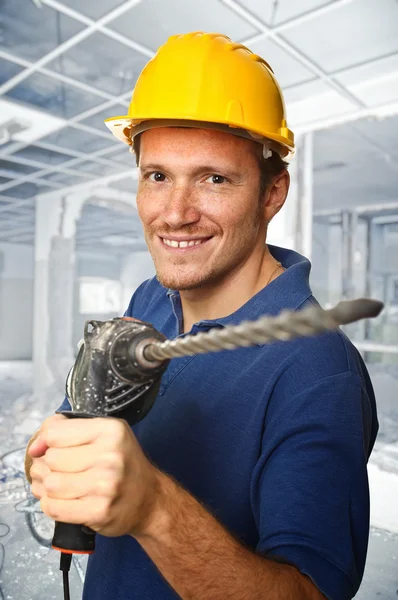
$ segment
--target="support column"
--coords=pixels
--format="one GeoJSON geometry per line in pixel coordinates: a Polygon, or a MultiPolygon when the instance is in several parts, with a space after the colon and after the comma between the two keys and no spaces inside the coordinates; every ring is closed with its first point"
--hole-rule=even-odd
{"type": "Polygon", "coordinates": [[[313,135],[311,131],[301,137],[297,141],[296,155],[289,169],[291,180],[290,190],[285,205],[271,223],[269,227],[267,242],[284,247],[293,249],[311,259],[312,249],[312,224],[313,202],[313,135]]]}
{"type": "Polygon", "coordinates": [[[342,230],[341,223],[335,223],[329,221],[328,248],[328,303],[332,306],[341,300],[342,296],[342,278],[341,276],[343,260],[342,253],[342,230]]]}
{"type": "MultiPolygon", "coordinates": [[[[366,261],[366,274],[365,297],[374,298],[384,301],[384,283],[381,276],[384,272],[382,263],[384,251],[383,225],[374,223],[373,218],[368,218],[367,225],[367,233],[366,248],[367,252],[366,261]]],[[[370,320],[366,320],[364,327],[365,330],[364,335],[365,340],[372,340],[372,328],[376,324],[370,320]]]]}
{"type": "Polygon", "coordinates": [[[354,279],[355,271],[355,255],[357,243],[357,227],[358,221],[357,214],[351,211],[346,211],[342,211],[342,278],[342,295],[344,299],[354,298],[355,292],[354,279]]]}
{"type": "Polygon", "coordinates": [[[61,402],[67,374],[74,361],[72,341],[73,306],[75,255],[75,240],[76,222],[80,215],[86,197],[71,196],[65,198],[55,197],[45,198],[38,197],[36,201],[35,264],[33,338],[33,357],[34,393],[37,398],[44,401],[52,395],[51,401],[56,404],[61,402]]]}

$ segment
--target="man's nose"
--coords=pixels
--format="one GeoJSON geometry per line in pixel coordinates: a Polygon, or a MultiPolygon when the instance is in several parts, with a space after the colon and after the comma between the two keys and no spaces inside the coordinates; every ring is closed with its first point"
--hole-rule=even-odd
{"type": "Polygon", "coordinates": [[[197,203],[195,200],[194,195],[188,186],[182,185],[177,186],[173,186],[164,204],[163,211],[163,220],[170,228],[177,229],[197,222],[200,218],[200,212],[197,203]]]}

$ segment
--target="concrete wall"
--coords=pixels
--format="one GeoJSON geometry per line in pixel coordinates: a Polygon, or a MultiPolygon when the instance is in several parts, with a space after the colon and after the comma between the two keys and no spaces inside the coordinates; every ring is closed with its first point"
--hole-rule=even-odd
{"type": "Polygon", "coordinates": [[[120,259],[112,255],[104,255],[78,254],[77,269],[75,284],[75,291],[73,337],[73,345],[76,352],[77,344],[83,335],[85,321],[90,319],[103,320],[111,319],[115,317],[122,316],[127,308],[133,293],[142,282],[154,275],[154,266],[149,252],[145,251],[129,253],[120,259]],[[116,281],[121,283],[120,305],[119,309],[112,312],[104,312],[89,314],[82,314],[79,305],[79,280],[85,276],[102,278],[116,281]]]}
{"type": "Polygon", "coordinates": [[[30,359],[32,355],[33,292],[33,274],[34,268],[33,247],[21,245],[2,243],[0,247],[0,360],[30,359]]]}
{"type": "MultiPolygon", "coordinates": [[[[90,253],[78,253],[76,264],[74,302],[73,335],[72,343],[75,348],[82,335],[85,321],[91,318],[106,320],[122,314],[127,307],[132,294],[141,282],[153,275],[154,271],[149,252],[138,252],[127,255],[121,259],[111,254],[101,255],[90,253]],[[79,279],[86,276],[97,277],[121,282],[120,308],[116,311],[89,315],[79,313],[79,279]]],[[[0,247],[0,360],[30,360],[32,356],[33,300],[34,270],[34,249],[30,246],[2,243],[0,247]]],[[[62,319],[62,309],[58,318],[62,319]]]]}
{"type": "Polygon", "coordinates": [[[119,311],[103,313],[85,314],[81,314],[79,304],[79,293],[80,279],[83,277],[96,277],[118,281],[120,276],[120,261],[114,255],[100,255],[87,252],[83,253],[78,253],[76,265],[74,299],[74,311],[72,344],[76,355],[77,351],[77,345],[83,336],[85,322],[90,319],[107,320],[121,315],[119,311]]]}

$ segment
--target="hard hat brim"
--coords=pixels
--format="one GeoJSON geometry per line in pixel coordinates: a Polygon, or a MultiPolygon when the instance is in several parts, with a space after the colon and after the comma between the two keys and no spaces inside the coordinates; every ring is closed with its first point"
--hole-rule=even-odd
{"type": "MultiPolygon", "coordinates": [[[[117,116],[109,118],[104,121],[107,127],[117,139],[131,146],[134,135],[133,128],[147,120],[145,119],[133,119],[128,116],[117,116]]],[[[265,135],[259,132],[253,132],[253,140],[258,136],[258,141],[269,140],[277,143],[281,147],[282,153],[286,156],[293,153],[295,148],[294,143],[290,144],[286,143],[286,137],[273,134],[265,135]]],[[[234,125],[230,122],[218,123],[231,129],[230,133],[234,135],[234,125]]],[[[195,127],[195,119],[185,119],[187,127],[195,127]]],[[[157,119],[163,124],[158,126],[164,126],[165,119],[157,119]]],[[[169,119],[171,127],[175,119],[169,119]]],[[[240,125],[236,123],[235,127],[241,129],[240,125]]],[[[140,132],[144,131],[145,127],[140,127],[140,132]]],[[[152,125],[148,129],[154,127],[152,125]]],[[[204,126],[202,124],[197,126],[204,126]]]]}

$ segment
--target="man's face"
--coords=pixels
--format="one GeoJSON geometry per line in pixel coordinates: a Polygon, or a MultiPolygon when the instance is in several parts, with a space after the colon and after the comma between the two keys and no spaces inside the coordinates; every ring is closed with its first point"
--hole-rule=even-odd
{"type": "Polygon", "coordinates": [[[146,241],[154,262],[158,279],[165,287],[183,291],[210,286],[217,286],[241,271],[254,255],[263,252],[266,228],[259,195],[260,185],[260,172],[258,162],[259,145],[255,142],[215,130],[183,128],[156,128],[143,133],[141,138],[137,208],[144,227],[146,241]]]}

